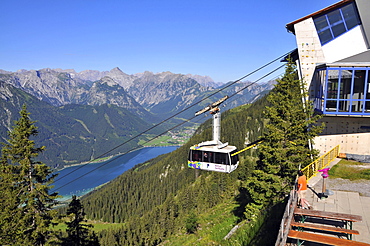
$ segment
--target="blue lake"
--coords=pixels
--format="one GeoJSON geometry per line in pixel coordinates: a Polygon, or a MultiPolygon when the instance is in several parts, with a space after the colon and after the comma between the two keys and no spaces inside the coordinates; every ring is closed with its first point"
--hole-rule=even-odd
{"type": "Polygon", "coordinates": [[[91,191],[96,187],[114,179],[115,178],[136,165],[142,163],[158,156],[159,155],[168,153],[176,150],[179,146],[170,146],[166,147],[148,147],[137,150],[124,155],[118,156],[106,161],[102,162],[76,166],[66,168],[58,172],[58,175],[55,179],[53,191],[59,191],[57,192],[64,197],[59,200],[65,200],[71,198],[72,195],[81,196],[91,191]]]}

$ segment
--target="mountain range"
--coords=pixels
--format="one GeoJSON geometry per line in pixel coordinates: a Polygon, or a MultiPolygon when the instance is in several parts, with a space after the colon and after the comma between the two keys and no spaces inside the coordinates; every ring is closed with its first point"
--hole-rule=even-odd
{"type": "MultiPolygon", "coordinates": [[[[22,104],[26,103],[31,114],[31,118],[37,121],[40,134],[38,141],[47,148],[41,159],[56,166],[90,160],[125,141],[135,134],[149,128],[154,124],[171,117],[171,121],[166,121],[164,125],[153,130],[154,134],[162,131],[169,126],[194,116],[194,112],[226,95],[233,95],[243,88],[247,87],[226,103],[226,109],[251,102],[272,89],[274,81],[263,83],[239,82],[232,85],[216,83],[209,76],[175,74],[170,72],[154,73],[148,71],[131,75],[125,73],[116,67],[109,71],[86,70],[78,73],[72,69],[65,70],[48,68],[37,70],[19,70],[15,72],[0,70],[0,141],[4,142],[7,137],[6,132],[10,130],[14,120],[16,120],[22,104]],[[190,106],[195,106],[190,110],[185,110],[190,106]],[[203,101],[208,95],[213,95],[203,101]],[[219,92],[224,87],[228,87],[219,92]]],[[[138,139],[126,146],[128,148],[138,144],[138,139]]],[[[118,150],[109,154],[116,154],[123,151],[118,150]]]]}

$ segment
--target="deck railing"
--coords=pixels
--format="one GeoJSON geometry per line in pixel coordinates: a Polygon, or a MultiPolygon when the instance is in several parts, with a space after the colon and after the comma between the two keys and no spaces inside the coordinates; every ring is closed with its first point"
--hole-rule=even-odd
{"type": "Polygon", "coordinates": [[[293,217],[293,213],[298,201],[298,194],[295,190],[294,188],[293,188],[290,193],[289,199],[286,206],[285,211],[282,218],[279,231],[275,245],[276,246],[283,246],[286,244],[287,238],[289,231],[291,222],[293,217]]]}
{"type": "MultiPolygon", "coordinates": [[[[298,200],[298,196],[294,186],[290,193],[289,199],[286,206],[284,214],[282,218],[280,228],[276,242],[274,246],[283,246],[286,244],[287,236],[289,232],[294,210],[297,205],[298,200]]],[[[312,178],[318,171],[324,168],[330,164],[339,154],[339,145],[338,145],[324,155],[320,157],[316,160],[304,168],[302,170],[308,179],[312,178]]]]}
{"type": "Polygon", "coordinates": [[[330,164],[339,154],[340,147],[341,146],[337,145],[327,153],[322,156],[321,156],[316,160],[311,163],[307,166],[302,169],[302,171],[305,175],[307,179],[308,180],[317,174],[319,169],[320,170],[324,168],[330,164]]]}

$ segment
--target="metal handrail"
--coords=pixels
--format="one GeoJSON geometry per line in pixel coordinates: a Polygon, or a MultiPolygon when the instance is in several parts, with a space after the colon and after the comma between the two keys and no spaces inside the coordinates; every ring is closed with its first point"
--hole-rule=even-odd
{"type": "Polygon", "coordinates": [[[320,170],[326,167],[327,166],[339,155],[340,145],[337,145],[327,153],[322,156],[321,156],[316,160],[311,163],[307,166],[302,169],[302,171],[305,175],[307,179],[308,180],[314,176],[318,173],[318,170],[320,170]]]}

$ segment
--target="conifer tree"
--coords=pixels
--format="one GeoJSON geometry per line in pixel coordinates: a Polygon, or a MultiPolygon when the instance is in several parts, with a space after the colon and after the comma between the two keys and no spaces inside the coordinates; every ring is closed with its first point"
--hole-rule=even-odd
{"type": "Polygon", "coordinates": [[[18,229],[19,225],[18,225],[21,214],[20,210],[18,209],[19,201],[18,194],[18,190],[14,186],[15,182],[14,171],[14,167],[8,163],[3,153],[0,160],[0,223],[0,245],[11,245],[16,244],[19,233],[18,229]]]}
{"type": "Polygon", "coordinates": [[[68,235],[63,245],[74,246],[80,246],[87,245],[92,246],[99,245],[98,238],[94,233],[88,230],[93,226],[91,225],[81,223],[85,221],[85,214],[83,209],[83,205],[81,204],[80,200],[73,196],[68,208],[67,213],[67,217],[69,217],[70,221],[65,222],[67,225],[67,233],[68,235]]]}
{"type": "Polygon", "coordinates": [[[292,183],[295,179],[295,175],[300,166],[303,167],[309,164],[316,157],[318,152],[310,147],[310,145],[323,127],[317,125],[317,121],[321,116],[315,115],[311,104],[305,102],[301,99],[306,97],[305,88],[298,76],[296,68],[293,62],[289,61],[286,66],[285,73],[282,78],[277,80],[277,84],[267,97],[269,104],[264,111],[264,115],[268,122],[266,125],[267,130],[263,137],[263,141],[259,146],[259,158],[256,169],[248,181],[246,186],[252,199],[254,202],[247,205],[247,216],[251,216],[257,212],[265,205],[280,200],[287,191],[292,188],[292,183]]]}
{"type": "Polygon", "coordinates": [[[2,166],[1,178],[4,182],[1,186],[2,191],[6,192],[4,198],[7,201],[2,205],[1,218],[8,216],[6,220],[2,220],[1,225],[2,229],[11,231],[13,235],[11,241],[3,243],[13,244],[36,245],[44,245],[51,236],[50,226],[55,213],[52,208],[56,203],[57,193],[49,194],[54,177],[50,168],[43,163],[34,160],[45,148],[44,146],[37,148],[34,141],[30,139],[38,134],[37,128],[31,120],[27,111],[27,107],[24,104],[20,112],[20,118],[15,124],[9,134],[9,138],[8,143],[4,144],[1,155],[1,168],[2,166]],[[9,215],[14,217],[10,219],[9,215]]]}

